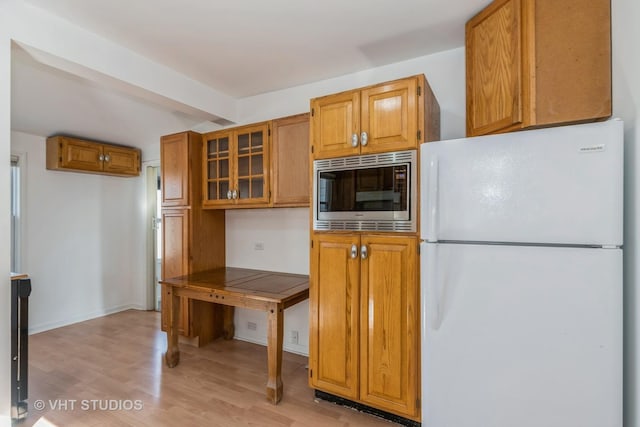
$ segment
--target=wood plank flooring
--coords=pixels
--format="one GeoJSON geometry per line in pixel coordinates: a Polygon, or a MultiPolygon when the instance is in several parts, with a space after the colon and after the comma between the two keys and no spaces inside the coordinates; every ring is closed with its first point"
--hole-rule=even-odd
{"type": "Polygon", "coordinates": [[[181,345],[181,363],[171,370],[163,363],[163,353],[166,349],[166,334],[160,331],[160,313],[130,310],[108,316],[29,336],[29,415],[15,426],[210,426],[214,427],[257,426],[327,427],[340,426],[390,426],[395,424],[378,418],[323,401],[315,401],[312,390],[307,385],[307,358],[285,352],[283,363],[284,398],[275,406],[266,401],[265,390],[267,374],[266,347],[236,340],[217,340],[201,349],[181,345]],[[36,400],[44,403],[44,410],[35,409],[36,400]]]}

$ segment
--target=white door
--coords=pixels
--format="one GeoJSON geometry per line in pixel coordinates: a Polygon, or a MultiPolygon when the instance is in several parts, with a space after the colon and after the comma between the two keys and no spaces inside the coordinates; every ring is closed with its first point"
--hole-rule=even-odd
{"type": "Polygon", "coordinates": [[[622,427],[622,251],[618,249],[597,249],[490,245],[436,244],[423,243],[421,259],[422,331],[422,406],[423,426],[435,427],[622,427]]]}
{"type": "Polygon", "coordinates": [[[559,127],[464,139],[429,143],[421,145],[421,222],[425,240],[575,244],[580,245],[622,245],[623,173],[623,123],[617,120],[598,123],[559,127]]]}

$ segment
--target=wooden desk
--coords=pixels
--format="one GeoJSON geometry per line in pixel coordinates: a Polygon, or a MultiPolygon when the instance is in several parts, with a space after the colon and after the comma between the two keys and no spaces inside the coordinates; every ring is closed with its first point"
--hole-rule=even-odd
{"type": "Polygon", "coordinates": [[[309,276],[256,270],[232,268],[227,267],[164,280],[159,283],[166,285],[163,298],[167,298],[169,315],[169,324],[167,332],[167,351],[164,358],[169,367],[175,367],[179,362],[178,329],[180,314],[180,296],[224,305],[224,339],[232,339],[234,334],[233,317],[233,307],[240,307],[266,311],[268,315],[268,333],[267,340],[268,364],[267,399],[275,405],[282,399],[282,383],[281,379],[284,309],[309,298],[309,276]]]}

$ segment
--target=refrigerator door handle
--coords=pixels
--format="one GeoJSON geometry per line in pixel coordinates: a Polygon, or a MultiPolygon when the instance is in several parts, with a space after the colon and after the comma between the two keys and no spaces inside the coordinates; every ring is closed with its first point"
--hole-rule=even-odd
{"type": "Polygon", "coordinates": [[[439,175],[438,170],[439,166],[437,157],[434,156],[430,161],[428,167],[427,199],[426,202],[428,219],[427,222],[427,228],[426,237],[428,242],[436,242],[438,238],[437,228],[438,224],[438,201],[439,185],[438,181],[439,175]]]}
{"type": "Polygon", "coordinates": [[[426,266],[426,270],[427,270],[423,276],[425,281],[424,285],[425,297],[426,322],[428,327],[432,330],[439,330],[441,320],[440,305],[440,287],[438,283],[437,256],[437,246],[434,244],[425,243],[426,251],[425,256],[427,261],[426,266]]]}

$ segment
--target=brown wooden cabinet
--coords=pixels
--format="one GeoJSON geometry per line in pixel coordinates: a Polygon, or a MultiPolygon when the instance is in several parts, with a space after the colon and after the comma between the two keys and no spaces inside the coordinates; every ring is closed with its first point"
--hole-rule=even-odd
{"type": "MultiPolygon", "coordinates": [[[[163,254],[162,269],[162,278],[175,277],[225,266],[225,220],[223,211],[204,211],[201,206],[201,174],[202,136],[192,131],[161,137],[161,179],[163,192],[162,203],[162,222],[163,226],[162,247],[163,254]]],[[[222,308],[210,303],[183,298],[179,333],[195,341],[195,345],[203,345],[222,334],[222,308]]],[[[166,330],[168,323],[164,297],[162,303],[162,329],[166,330]]],[[[167,293],[163,290],[163,296],[167,293]]]]}
{"type": "Polygon", "coordinates": [[[310,383],[311,387],[414,420],[420,420],[419,389],[420,385],[419,350],[419,302],[417,238],[412,236],[353,234],[316,234],[312,238],[310,297],[311,322],[310,327],[310,383]]]}
{"type": "Polygon", "coordinates": [[[203,163],[202,168],[204,172],[203,187],[203,207],[208,208],[216,208],[253,207],[268,206],[270,198],[269,174],[270,170],[270,122],[264,122],[241,127],[208,133],[204,135],[203,154],[203,163]]]}
{"type": "Polygon", "coordinates": [[[52,170],[59,170],[120,176],[138,176],[140,172],[141,153],[139,149],[130,147],[119,146],[63,136],[55,136],[47,138],[46,168],[52,170]]]}
{"type": "Polygon", "coordinates": [[[357,252],[352,257],[352,250],[358,251],[360,235],[349,235],[316,234],[312,238],[313,246],[311,254],[310,295],[310,353],[309,358],[311,387],[348,398],[356,401],[359,396],[359,323],[360,289],[360,262],[357,252]]]}
{"type": "Polygon", "coordinates": [[[194,154],[190,151],[197,148],[198,135],[187,133],[180,133],[162,137],[161,144],[161,161],[162,167],[161,171],[162,207],[181,206],[190,206],[192,202],[190,197],[192,192],[192,186],[200,184],[192,182],[193,173],[189,170],[192,162],[193,164],[194,154]]]}
{"type": "Polygon", "coordinates": [[[467,136],[472,136],[537,127],[591,121],[608,118],[611,114],[611,19],[610,0],[496,0],[466,23],[466,64],[467,136]]]}
{"type": "Polygon", "coordinates": [[[277,119],[272,121],[272,159],[271,166],[272,188],[272,206],[277,207],[308,207],[310,202],[309,163],[309,113],[277,119]]]}
{"type": "Polygon", "coordinates": [[[423,74],[407,78],[349,91],[317,98],[311,100],[311,129],[313,156],[318,159],[323,158],[406,150],[417,148],[420,142],[439,139],[440,130],[439,117],[439,105],[423,74]]]}
{"type": "MultiPolygon", "coordinates": [[[[190,213],[189,209],[163,209],[161,217],[162,223],[162,277],[165,278],[177,277],[186,275],[189,269],[189,245],[190,213]]],[[[189,323],[190,314],[188,308],[188,300],[183,298],[179,331],[180,334],[188,336],[190,332],[189,323]]],[[[163,296],[162,301],[162,329],[166,330],[168,326],[168,312],[166,309],[167,300],[163,296]]]]}

